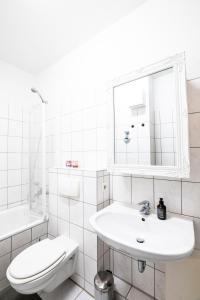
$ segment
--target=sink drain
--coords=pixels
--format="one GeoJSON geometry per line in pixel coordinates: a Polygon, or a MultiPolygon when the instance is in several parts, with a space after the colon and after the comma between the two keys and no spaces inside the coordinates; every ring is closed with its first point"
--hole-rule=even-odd
{"type": "Polygon", "coordinates": [[[135,240],[139,243],[144,243],[145,240],[142,238],[138,238],[135,240]]]}

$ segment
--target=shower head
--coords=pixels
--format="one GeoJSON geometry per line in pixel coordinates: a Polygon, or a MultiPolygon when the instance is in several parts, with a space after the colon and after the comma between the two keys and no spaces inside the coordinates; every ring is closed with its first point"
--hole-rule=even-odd
{"type": "Polygon", "coordinates": [[[39,92],[36,88],[32,87],[31,90],[31,92],[36,93],[40,98],[42,102],[42,103],[47,104],[48,102],[44,100],[39,92]]]}
{"type": "Polygon", "coordinates": [[[35,88],[31,88],[31,90],[33,93],[37,93],[38,92],[35,88]]]}

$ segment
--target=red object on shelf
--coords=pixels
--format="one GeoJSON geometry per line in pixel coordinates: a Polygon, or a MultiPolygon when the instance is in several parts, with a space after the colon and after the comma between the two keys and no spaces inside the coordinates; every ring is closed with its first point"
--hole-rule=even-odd
{"type": "Polygon", "coordinates": [[[72,167],[72,161],[71,160],[67,160],[66,163],[66,167],[72,167]]]}
{"type": "Polygon", "coordinates": [[[74,168],[78,168],[79,164],[78,161],[72,161],[72,167],[74,168]]]}

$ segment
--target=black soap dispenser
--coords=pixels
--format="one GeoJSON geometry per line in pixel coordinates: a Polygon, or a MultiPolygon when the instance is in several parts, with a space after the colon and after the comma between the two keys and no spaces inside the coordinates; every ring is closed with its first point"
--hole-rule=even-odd
{"type": "Polygon", "coordinates": [[[164,204],[163,198],[160,198],[159,203],[157,207],[157,215],[158,219],[162,220],[166,220],[166,206],[164,204]]]}

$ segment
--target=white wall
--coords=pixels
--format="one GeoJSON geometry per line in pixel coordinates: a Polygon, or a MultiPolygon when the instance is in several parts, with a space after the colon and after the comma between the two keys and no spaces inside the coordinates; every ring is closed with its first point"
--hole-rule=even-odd
{"type": "MultiPolygon", "coordinates": [[[[198,31],[200,23],[199,16],[200,2],[196,0],[167,0],[163,1],[155,0],[148,1],[127,17],[114,25],[104,32],[100,34],[80,48],[65,57],[56,64],[38,76],[38,81],[44,95],[49,102],[50,117],[55,117],[56,110],[64,119],[67,114],[72,114],[71,119],[77,124],[72,124],[69,117],[67,128],[60,128],[58,133],[65,133],[59,136],[58,143],[64,139],[72,140],[68,147],[61,145],[56,146],[58,152],[69,152],[56,157],[62,157],[61,161],[55,163],[61,165],[68,158],[80,159],[82,166],[88,167],[88,164],[104,167],[106,162],[105,143],[102,139],[104,133],[105,123],[105,107],[104,105],[106,100],[105,89],[107,81],[142,66],[152,63],[181,51],[185,51],[187,64],[187,78],[190,79],[199,76],[200,62],[199,56],[200,50],[200,37],[198,31]],[[82,131],[84,137],[82,141],[75,145],[76,141],[80,138],[79,133],[65,135],[73,131],[82,131]],[[84,140],[94,141],[89,148],[84,146],[84,140]],[[95,140],[97,135],[99,140],[95,140]]],[[[52,164],[52,156],[50,160],[52,164]]]]}
{"type": "Polygon", "coordinates": [[[2,111],[3,104],[8,105],[6,104],[10,104],[16,107],[22,106],[22,104],[26,108],[30,108],[30,103],[34,104],[34,99],[30,92],[30,89],[34,83],[34,79],[32,75],[23,71],[22,70],[15,67],[2,61],[0,61],[0,78],[1,86],[0,91],[1,109],[2,111]]]}
{"type": "MultiPolygon", "coordinates": [[[[159,197],[163,197],[167,206],[168,212],[190,216],[194,219],[196,238],[196,248],[200,249],[199,237],[200,233],[200,206],[199,202],[200,192],[200,109],[199,101],[200,95],[200,80],[190,80],[200,76],[200,37],[199,33],[200,23],[199,13],[200,9],[200,2],[196,0],[149,0],[135,11],[78,49],[62,59],[56,64],[37,77],[41,90],[48,101],[48,139],[53,142],[48,145],[48,166],[58,165],[64,166],[65,160],[70,159],[80,160],[82,167],[106,167],[106,96],[105,89],[107,81],[141,66],[145,66],[179,52],[185,51],[189,96],[188,100],[189,108],[191,175],[190,180],[168,180],[161,178],[139,178],[132,176],[123,176],[117,175],[111,176],[111,200],[131,203],[135,205],[140,201],[146,199],[150,200],[154,208],[157,204],[159,197]],[[51,146],[55,143],[56,147],[51,146]]],[[[165,299],[165,266],[149,263],[144,273],[140,274],[137,269],[137,262],[132,258],[115,250],[111,250],[110,267],[116,276],[128,284],[128,289],[132,285],[160,300],[165,299]]],[[[132,287],[129,299],[135,295],[135,291],[132,287]]],[[[122,296],[126,297],[128,292],[119,292],[122,296]]]]}

